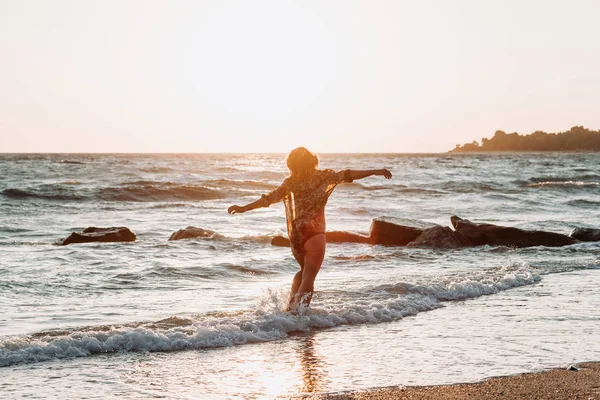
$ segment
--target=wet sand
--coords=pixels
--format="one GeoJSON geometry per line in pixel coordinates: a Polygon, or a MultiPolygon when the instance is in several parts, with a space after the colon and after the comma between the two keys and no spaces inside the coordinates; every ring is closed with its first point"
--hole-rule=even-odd
{"type": "Polygon", "coordinates": [[[318,395],[309,398],[339,400],[346,399],[367,400],[412,399],[436,400],[441,399],[471,399],[500,400],[525,399],[529,400],[568,399],[596,400],[600,398],[600,362],[584,363],[576,365],[577,371],[562,369],[492,378],[476,383],[434,386],[406,387],[387,388],[361,392],[352,392],[340,394],[318,395]]]}

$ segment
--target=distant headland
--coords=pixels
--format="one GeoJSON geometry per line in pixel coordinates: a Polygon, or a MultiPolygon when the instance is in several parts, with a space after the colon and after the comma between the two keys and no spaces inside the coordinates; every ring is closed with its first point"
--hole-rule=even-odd
{"type": "Polygon", "coordinates": [[[508,134],[500,130],[496,131],[494,135],[491,139],[482,138],[481,145],[476,141],[462,145],[458,144],[451,152],[527,152],[550,151],[600,151],[600,130],[596,131],[590,130],[580,126],[574,126],[569,131],[556,133],[548,133],[541,131],[536,131],[529,135],[519,135],[517,132],[508,134]]]}

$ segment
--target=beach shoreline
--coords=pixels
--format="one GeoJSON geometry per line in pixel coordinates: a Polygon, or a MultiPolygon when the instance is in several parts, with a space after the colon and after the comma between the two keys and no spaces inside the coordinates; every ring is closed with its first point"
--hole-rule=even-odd
{"type": "Polygon", "coordinates": [[[577,370],[570,368],[554,369],[535,372],[489,378],[479,382],[428,386],[407,386],[391,387],[359,391],[313,395],[302,397],[305,398],[323,400],[365,400],[412,399],[434,400],[441,399],[475,399],[496,400],[529,399],[533,400],[550,399],[576,399],[595,400],[600,399],[600,362],[585,362],[573,365],[577,370]]]}

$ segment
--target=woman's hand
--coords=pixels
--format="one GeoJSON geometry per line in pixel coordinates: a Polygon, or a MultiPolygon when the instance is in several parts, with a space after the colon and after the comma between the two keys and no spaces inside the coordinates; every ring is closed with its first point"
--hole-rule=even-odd
{"type": "Polygon", "coordinates": [[[391,179],[392,175],[392,173],[387,169],[381,169],[380,171],[379,169],[377,175],[383,176],[387,179],[391,179]]]}
{"type": "Polygon", "coordinates": [[[247,210],[245,208],[237,205],[234,205],[230,207],[227,210],[229,214],[243,213],[247,210]]]}

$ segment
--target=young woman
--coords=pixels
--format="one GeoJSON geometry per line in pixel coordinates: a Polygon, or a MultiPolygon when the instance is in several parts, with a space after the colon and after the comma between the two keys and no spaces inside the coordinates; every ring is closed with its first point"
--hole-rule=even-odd
{"type": "Polygon", "coordinates": [[[296,307],[301,300],[307,307],[311,300],[314,287],[314,281],[324,259],[326,243],[326,225],[324,209],[330,195],[337,184],[344,182],[350,182],[374,175],[379,175],[389,179],[393,176],[388,169],[370,170],[345,170],[337,172],[329,169],[323,170],[317,169],[319,161],[317,156],[302,146],[291,151],[287,158],[287,164],[291,175],[284,180],[280,187],[267,194],[263,195],[260,199],[244,206],[235,205],[228,208],[228,213],[233,214],[245,212],[270,205],[283,200],[285,204],[288,234],[290,239],[292,252],[300,267],[300,271],[294,276],[290,294],[289,309],[296,307]]]}

